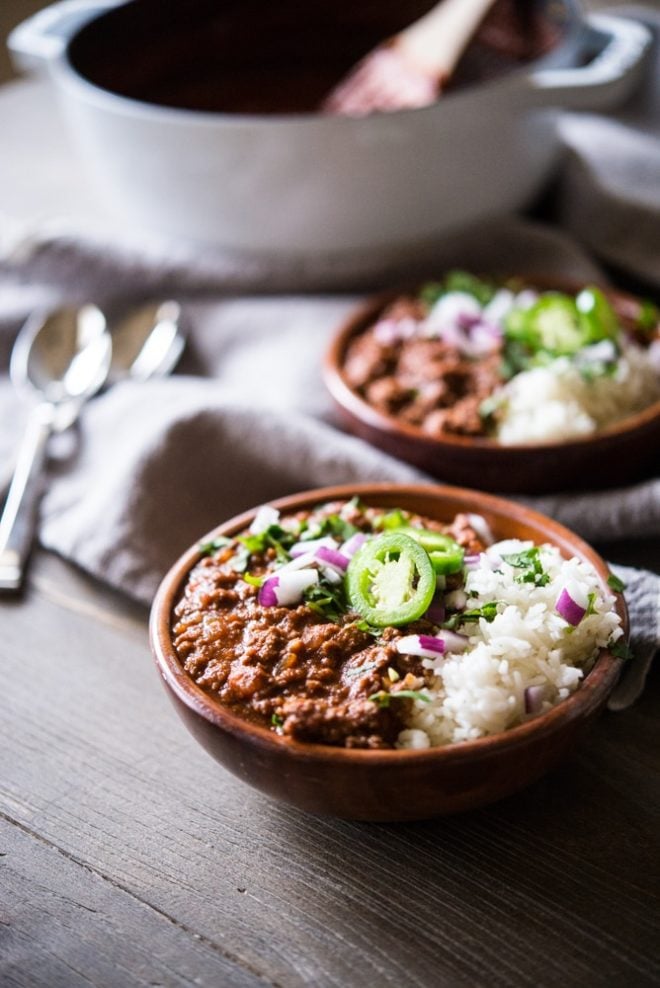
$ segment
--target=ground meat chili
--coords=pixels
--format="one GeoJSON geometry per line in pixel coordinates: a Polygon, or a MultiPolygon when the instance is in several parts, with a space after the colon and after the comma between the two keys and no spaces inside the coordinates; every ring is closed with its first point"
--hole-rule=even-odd
{"type": "Polygon", "coordinates": [[[356,500],[323,504],[314,510],[284,517],[268,506],[260,510],[249,530],[232,539],[221,538],[202,547],[204,555],[191,571],[174,610],[172,629],[175,648],[183,667],[200,687],[235,713],[291,739],[342,746],[377,749],[393,748],[413,698],[422,698],[428,675],[419,656],[398,652],[396,641],[412,634],[432,643],[441,620],[451,627],[451,608],[444,603],[462,585],[463,555],[478,553],[485,547],[486,522],[478,516],[460,514],[447,525],[403,511],[368,507],[356,500]]]}
{"type": "Polygon", "coordinates": [[[463,271],[453,271],[440,281],[426,284],[412,294],[400,296],[382,310],[374,320],[349,340],[342,362],[342,374],[349,387],[376,410],[433,436],[454,435],[497,438],[509,401],[507,386],[512,379],[531,369],[571,363],[585,380],[614,380],[617,363],[627,344],[633,343],[647,351],[660,336],[660,321],[657,308],[646,302],[611,303],[599,288],[590,285],[574,296],[556,291],[539,292],[514,279],[501,283],[485,281],[463,271]]]}

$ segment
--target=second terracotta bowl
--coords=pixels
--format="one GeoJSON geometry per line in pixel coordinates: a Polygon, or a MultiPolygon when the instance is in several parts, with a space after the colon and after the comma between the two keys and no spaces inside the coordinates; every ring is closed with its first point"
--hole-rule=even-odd
{"type": "MultiPolygon", "coordinates": [[[[325,383],[332,398],[339,422],[346,430],[399,459],[403,460],[444,481],[499,493],[542,494],[573,490],[592,490],[617,487],[640,480],[657,472],[658,449],[660,445],[660,401],[614,425],[587,437],[564,441],[505,446],[491,439],[455,435],[431,436],[420,428],[378,411],[349,386],[343,371],[347,350],[353,339],[375,322],[386,306],[396,299],[395,293],[375,298],[356,311],[337,332],[325,356],[323,371],[325,383]]],[[[639,300],[622,292],[603,288],[615,310],[624,316],[639,309],[639,300]]],[[[529,285],[544,290],[577,291],[583,286],[538,279],[529,285]]]]}
{"type": "MultiPolygon", "coordinates": [[[[603,649],[577,692],[545,714],[508,731],[477,740],[423,750],[363,750],[295,742],[241,719],[204,692],[182,668],[172,642],[172,613],[188,575],[202,554],[195,545],[174,564],[162,583],[151,611],[150,637],[157,668],[175,708],[194,737],[218,762],[249,784],[276,798],[310,812],[360,820],[379,821],[415,820],[467,810],[493,802],[528,785],[557,764],[574,747],[576,740],[603,706],[618,676],[621,661],[603,649]]],[[[449,521],[460,511],[483,514],[497,539],[518,538],[555,544],[564,556],[575,556],[592,564],[605,588],[609,568],[589,546],[565,528],[538,513],[490,495],[448,487],[384,485],[371,484],[313,490],[273,503],[285,513],[308,509],[324,501],[359,496],[366,504],[388,508],[401,507],[441,521],[449,521]]],[[[207,537],[235,534],[249,526],[257,509],[227,521],[207,537]]],[[[616,607],[627,634],[627,614],[623,598],[617,594],[616,607]]]]}

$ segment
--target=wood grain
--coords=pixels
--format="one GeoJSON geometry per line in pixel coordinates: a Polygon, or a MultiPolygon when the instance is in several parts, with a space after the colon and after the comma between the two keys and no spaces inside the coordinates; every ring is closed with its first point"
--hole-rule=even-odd
{"type": "Polygon", "coordinates": [[[340,986],[576,986],[660,984],[660,890],[658,672],[638,706],[622,714],[604,716],[571,761],[544,781],[488,810],[421,824],[393,825],[354,824],[310,817],[269,801],[223,771],[193,743],[170,708],[147,653],[146,614],[94,586],[56,559],[40,556],[26,600],[2,604],[0,724],[0,807],[4,823],[0,840],[0,983],[13,986],[217,985],[340,986]]]}

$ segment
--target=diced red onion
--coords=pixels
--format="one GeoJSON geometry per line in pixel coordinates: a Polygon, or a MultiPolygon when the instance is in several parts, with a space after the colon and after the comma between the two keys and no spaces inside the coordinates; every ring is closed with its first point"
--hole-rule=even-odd
{"type": "Polygon", "coordinates": [[[430,650],[438,654],[443,654],[445,650],[445,642],[442,638],[428,635],[419,635],[418,638],[420,647],[430,650]]]}
{"type": "Polygon", "coordinates": [[[586,601],[584,601],[585,606],[574,598],[577,596],[582,596],[576,584],[571,581],[562,590],[555,606],[557,613],[572,626],[577,626],[583,618],[586,612],[586,601]]]}
{"type": "Polygon", "coordinates": [[[539,294],[535,291],[531,289],[524,289],[515,296],[515,308],[528,309],[537,302],[539,298],[539,294]]]}
{"type": "Polygon", "coordinates": [[[478,568],[482,561],[482,556],[486,555],[481,553],[477,553],[475,554],[469,554],[464,556],[464,563],[465,567],[469,569],[473,569],[478,568]]]}
{"type": "Polygon", "coordinates": [[[544,693],[544,687],[536,685],[525,688],[524,693],[524,708],[526,714],[538,714],[542,708],[544,693]]]}
{"type": "Polygon", "coordinates": [[[260,534],[266,531],[272,525],[278,523],[280,516],[280,512],[270,505],[265,504],[259,508],[250,526],[249,531],[253,534],[260,534]]]}
{"type": "Polygon", "coordinates": [[[467,637],[450,631],[443,630],[437,636],[419,635],[411,635],[402,637],[395,642],[395,646],[400,653],[427,658],[434,658],[447,652],[463,652],[468,647],[469,641],[467,637]]]}
{"type": "Polygon", "coordinates": [[[350,561],[348,557],[335,549],[325,546],[319,546],[315,553],[316,558],[326,564],[335,569],[341,573],[345,572],[350,561]]]}
{"type": "Polygon", "coordinates": [[[514,293],[505,287],[497,290],[491,299],[484,308],[484,314],[486,318],[497,323],[501,322],[508,313],[512,307],[514,302],[514,293]]]}
{"type": "Polygon", "coordinates": [[[480,321],[473,326],[470,332],[470,347],[472,354],[476,356],[490,354],[498,350],[500,347],[502,339],[502,335],[497,326],[485,321],[480,321]]]}
{"type": "Polygon", "coordinates": [[[367,540],[368,536],[363,532],[356,532],[345,542],[340,547],[341,553],[348,558],[351,559],[367,540]]]}
{"type": "Polygon", "coordinates": [[[411,317],[405,317],[397,320],[389,318],[380,320],[374,327],[373,334],[376,340],[384,346],[388,346],[396,343],[404,339],[410,339],[415,335],[418,325],[417,321],[411,317]]]}
{"type": "Polygon", "coordinates": [[[302,540],[294,544],[288,552],[292,557],[296,557],[305,553],[315,552],[319,547],[324,546],[334,549],[338,548],[338,542],[330,536],[325,536],[318,539],[311,539],[306,541],[302,540]]]}
{"type": "Polygon", "coordinates": [[[278,598],[276,592],[279,582],[279,576],[274,576],[266,579],[259,589],[258,596],[258,601],[261,606],[268,607],[278,605],[278,598]]]}
{"type": "Polygon", "coordinates": [[[284,572],[280,571],[275,575],[266,579],[260,588],[258,598],[260,604],[265,607],[274,606],[289,606],[299,603],[302,599],[304,590],[318,582],[318,571],[314,569],[300,569],[295,571],[284,572]]]}
{"type": "Polygon", "coordinates": [[[478,313],[462,311],[457,314],[456,321],[457,326],[462,330],[466,330],[468,331],[479,324],[481,320],[481,312],[478,313]]]}
{"type": "Polygon", "coordinates": [[[317,560],[316,559],[315,553],[310,551],[297,556],[277,569],[278,574],[294,571],[309,567],[315,564],[317,560]]]}
{"type": "Polygon", "coordinates": [[[433,659],[444,653],[445,647],[444,641],[433,636],[413,635],[409,635],[398,639],[395,643],[395,647],[400,654],[403,654],[433,659]]]}
{"type": "Polygon", "coordinates": [[[462,634],[448,630],[441,630],[440,635],[445,642],[446,650],[455,653],[461,653],[465,651],[469,644],[469,638],[462,634]]]}

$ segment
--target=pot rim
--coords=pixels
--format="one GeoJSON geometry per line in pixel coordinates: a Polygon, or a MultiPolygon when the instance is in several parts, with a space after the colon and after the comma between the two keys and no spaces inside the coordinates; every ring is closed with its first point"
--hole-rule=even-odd
{"type": "MultiPolygon", "coordinates": [[[[58,77],[66,88],[82,92],[90,102],[106,109],[121,109],[141,118],[148,117],[154,121],[181,122],[201,124],[233,123],[238,126],[303,124],[307,127],[313,123],[341,128],[362,127],[367,119],[370,127],[387,126],[388,120],[411,119],[414,115],[436,113],[450,100],[453,106],[458,102],[474,101],[476,93],[482,100],[485,93],[494,93],[495,102],[505,102],[507,91],[518,92],[523,98],[529,95],[524,83],[535,71],[553,67],[569,54],[574,56],[580,39],[588,26],[576,0],[559,0],[565,19],[564,33],[555,47],[538,58],[515,67],[500,78],[449,93],[429,106],[370,114],[365,117],[326,114],[316,111],[307,111],[296,113],[237,113],[188,109],[163,105],[120,94],[99,85],[81,73],[71,62],[70,48],[89,25],[115,13],[135,0],[115,0],[109,5],[99,0],[99,9],[94,12],[94,1],[91,1],[87,16],[67,32],[66,24],[58,53],[47,58],[53,76],[58,77]]],[[[60,4],[54,3],[50,9],[55,9],[60,4]]],[[[538,103],[530,108],[538,108],[538,103]]]]}

